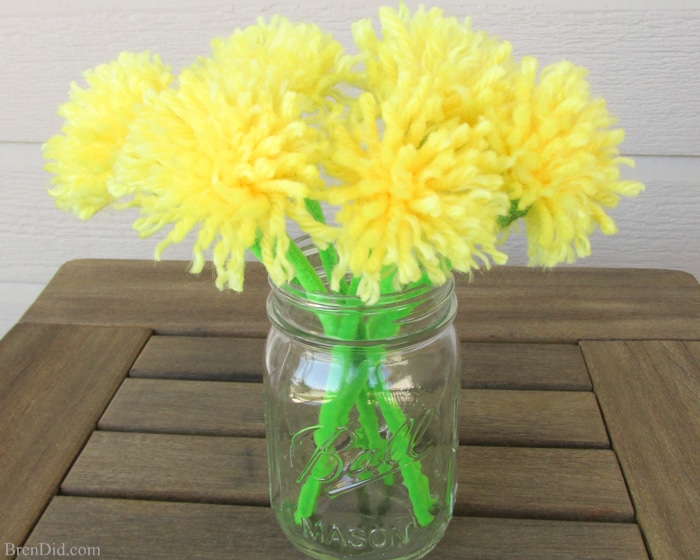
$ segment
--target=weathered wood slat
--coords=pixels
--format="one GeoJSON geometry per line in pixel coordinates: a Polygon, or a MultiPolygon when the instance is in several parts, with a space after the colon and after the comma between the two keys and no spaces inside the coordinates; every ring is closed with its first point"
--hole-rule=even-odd
{"type": "MultiPolygon", "coordinates": [[[[27,542],[28,546],[54,542],[98,546],[101,558],[109,560],[134,557],[134,545],[138,542],[138,555],[142,558],[174,560],[234,558],[238,560],[267,560],[280,557],[302,560],[304,556],[293,548],[279,528],[271,510],[266,508],[219,505],[73,497],[57,496],[52,502],[27,542]]],[[[586,560],[647,560],[643,541],[636,525],[626,524],[457,517],[452,520],[443,539],[426,559],[441,560],[563,560],[583,557],[584,551],[586,560]]]]}
{"type": "MultiPolygon", "coordinates": [[[[133,558],[146,558],[156,560],[220,560],[228,558],[238,560],[268,560],[272,558],[283,558],[291,560],[305,560],[305,556],[294,549],[280,529],[270,508],[135,500],[84,498],[57,496],[49,506],[27,542],[27,546],[38,545],[43,542],[66,543],[75,546],[98,546],[101,560],[119,560],[133,558]]],[[[40,559],[38,555],[25,557],[40,559]]]]}
{"type": "Polygon", "coordinates": [[[541,287],[568,290],[573,297],[571,290],[600,286],[602,281],[608,288],[633,290],[654,285],[668,287],[698,287],[698,280],[690,273],[673,270],[627,268],[570,267],[561,267],[548,269],[499,266],[485,272],[476,273],[473,285],[488,289],[507,291],[516,288],[541,287]]]}
{"type": "Polygon", "coordinates": [[[188,273],[189,263],[182,261],[111,260],[87,259],[68,262],[60,268],[37,300],[19,321],[148,326],[157,333],[198,335],[265,336],[269,327],[265,309],[265,300],[269,291],[267,277],[263,268],[252,263],[246,269],[245,294],[239,294],[230,290],[218,291],[214,285],[214,273],[209,266],[199,276],[188,273]]]}
{"type": "MultiPolygon", "coordinates": [[[[220,435],[244,437],[264,437],[263,389],[260,383],[219,382],[139,379],[126,379],[100,420],[98,427],[104,430],[201,435],[220,435]]],[[[609,440],[593,393],[579,392],[537,391],[462,390],[459,423],[461,444],[576,447],[609,447],[609,440]]]]}
{"type": "Polygon", "coordinates": [[[459,410],[459,431],[461,444],[548,447],[568,447],[605,448],[611,446],[594,394],[589,392],[473,390],[462,390],[459,410]]]}
{"type": "Polygon", "coordinates": [[[92,431],[97,421],[150,334],[147,329],[88,327],[25,323],[14,327],[0,343],[0,526],[0,543],[21,543],[50,499],[57,491],[61,480],[92,431]]]}
{"type": "Polygon", "coordinates": [[[186,336],[152,336],[129,373],[131,377],[183,379],[203,379],[225,381],[262,381],[265,344],[265,338],[198,337],[186,336]]]}
{"type": "Polygon", "coordinates": [[[580,350],[577,345],[551,344],[513,344],[463,343],[461,347],[462,353],[462,387],[468,388],[591,391],[592,387],[580,350]]]}
{"type": "Polygon", "coordinates": [[[190,381],[154,379],[129,379],[125,380],[99,422],[98,428],[102,430],[220,436],[265,437],[265,425],[263,399],[263,387],[261,383],[190,381]]]}
{"type": "MultiPolygon", "coordinates": [[[[269,504],[266,451],[264,439],[99,432],[94,433],[61,486],[62,494],[73,495],[256,505],[269,504]]],[[[458,471],[459,488],[455,512],[460,515],[470,515],[602,521],[633,521],[633,512],[614,454],[606,450],[499,448],[459,446],[458,471]]]]}
{"type": "Polygon", "coordinates": [[[432,560],[559,560],[633,560],[649,560],[637,525],[620,523],[552,521],[466,517],[454,517],[444,537],[428,558],[432,560]]]}
{"type": "MultiPolygon", "coordinates": [[[[591,383],[579,348],[575,345],[543,344],[514,344],[462,343],[462,387],[467,388],[565,390],[591,391],[591,383]]],[[[152,336],[130,372],[131,377],[186,379],[206,379],[228,381],[262,381],[265,340],[260,338],[201,337],[182,336],[152,336]]]]}
{"type": "Polygon", "coordinates": [[[462,341],[574,343],[583,339],[597,340],[620,339],[700,339],[700,291],[697,287],[660,290],[650,287],[632,290],[625,288],[610,288],[602,281],[600,286],[571,289],[541,286],[515,289],[511,292],[485,290],[481,293],[468,289],[458,292],[459,308],[455,322],[462,341]]]}
{"type": "Polygon", "coordinates": [[[124,433],[95,431],[60,487],[63,494],[109,497],[257,505],[269,505],[269,495],[265,441],[261,439],[124,433]]]}
{"type": "Polygon", "coordinates": [[[700,531],[697,526],[700,515],[700,343],[676,341],[616,342],[584,342],[582,347],[609,431],[638,513],[638,521],[645,535],[651,555],[654,559],[677,558],[700,558],[700,531]]]}
{"type": "Polygon", "coordinates": [[[630,522],[634,521],[634,513],[614,452],[607,450],[483,447],[460,446],[458,454],[458,469],[459,487],[455,511],[456,515],[630,522]]]}
{"type": "MultiPolygon", "coordinates": [[[[596,269],[595,274],[571,268],[556,269],[548,272],[518,267],[499,267],[478,275],[472,284],[460,276],[456,290],[460,304],[456,320],[457,329],[463,341],[488,342],[576,342],[581,339],[700,339],[700,289],[692,276],[681,272],[636,269],[622,273],[617,269],[596,269]]],[[[264,337],[268,327],[264,308],[267,291],[266,275],[261,266],[252,263],[247,266],[245,296],[215,291],[210,268],[195,278],[186,273],[188,263],[175,261],[168,262],[83,260],[69,262],[60,269],[42,294],[21,321],[147,326],[160,333],[181,334],[208,334],[264,337]]]]}

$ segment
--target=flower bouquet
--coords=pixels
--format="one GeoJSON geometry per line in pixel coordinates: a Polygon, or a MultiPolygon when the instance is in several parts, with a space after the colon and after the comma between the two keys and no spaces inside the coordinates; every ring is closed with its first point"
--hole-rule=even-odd
{"type": "Polygon", "coordinates": [[[88,87],[72,86],[70,100],[60,108],[64,129],[43,146],[57,206],[87,219],[104,207],[139,209],[134,228],[144,237],[166,230],[154,253],[158,260],[167,246],[190,238],[193,242],[191,272],[201,272],[208,258],[214,262],[217,287],[242,291],[247,253],[265,265],[273,288],[268,310],[273,325],[267,355],[268,438],[273,506],[292,542],[314,557],[420,558],[437,542],[450,516],[454,496],[455,400],[458,393],[456,339],[450,325],[454,310],[451,275],[507,262],[500,245],[512,229],[525,230],[531,264],[548,267],[591,254],[590,235],[597,229],[611,235],[617,228],[605,210],[644,189],[640,183],[620,179],[619,166],[633,163],[618,154],[622,136],[601,99],[592,98],[584,69],[564,61],[539,70],[534,58],[513,59],[511,46],[433,9],[412,12],[404,5],[379,9],[380,34],[369,19],[353,24],[356,54],[346,54],[340,44],[316,26],[274,17],[212,42],[211,56],[198,59],[175,77],[156,55],[127,53],[84,74],[88,87]],[[360,513],[345,525],[336,503],[349,509],[348,494],[360,513]],[[290,478],[279,473],[281,463],[300,467],[290,478]],[[392,517],[400,498],[409,522],[392,517]],[[292,226],[305,234],[304,240],[292,240],[292,226]],[[277,421],[285,435],[270,434],[277,421]],[[422,403],[419,390],[435,395],[422,403]]]}

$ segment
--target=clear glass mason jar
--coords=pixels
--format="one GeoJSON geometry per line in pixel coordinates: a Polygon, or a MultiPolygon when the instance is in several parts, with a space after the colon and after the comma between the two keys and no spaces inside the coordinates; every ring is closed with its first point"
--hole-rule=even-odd
{"type": "Polygon", "coordinates": [[[265,405],[271,505],[284,532],[297,548],[312,558],[419,559],[429,552],[441,538],[451,517],[456,491],[457,410],[459,391],[459,345],[452,322],[457,308],[452,278],[441,287],[421,286],[382,296],[374,305],[364,305],[358,297],[320,293],[308,294],[296,285],[273,286],[266,307],[272,324],[266,346],[265,405]]]}

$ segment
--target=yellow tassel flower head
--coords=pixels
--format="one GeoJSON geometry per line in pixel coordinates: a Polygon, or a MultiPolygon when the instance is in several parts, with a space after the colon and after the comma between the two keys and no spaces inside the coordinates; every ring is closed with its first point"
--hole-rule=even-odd
{"type": "Polygon", "coordinates": [[[381,41],[374,33],[369,22],[360,22],[353,30],[366,67],[358,82],[365,91],[350,108],[345,125],[333,128],[334,150],[327,167],[330,174],[340,179],[342,184],[329,190],[328,201],[341,207],[335,219],[341,225],[337,246],[340,261],[333,274],[334,287],[347,272],[362,278],[358,293],[369,302],[378,298],[382,278],[395,272],[393,289],[398,289],[427,275],[433,284],[443,283],[449,269],[467,272],[492,260],[503,264],[506,256],[494,247],[498,234],[497,216],[508,212],[509,199],[501,187],[508,160],[491,150],[486,139],[491,132],[490,123],[465,108],[464,97],[485,104],[497,104],[501,97],[497,83],[504,75],[509,49],[489,43],[474,60],[478,72],[471,73],[470,54],[481,41],[456,20],[442,18],[440,10],[421,11],[412,17],[404,5],[398,12],[384,7],[380,12],[383,35],[381,41]]]}
{"type": "Polygon", "coordinates": [[[348,270],[362,279],[358,292],[365,300],[374,301],[379,295],[379,285],[386,274],[396,272],[394,290],[419,280],[425,272],[434,284],[444,283],[449,268],[465,272],[489,262],[489,257],[502,264],[506,257],[496,249],[497,217],[508,210],[508,198],[501,189],[505,160],[489,150],[485,138],[489,131],[488,122],[474,128],[453,119],[430,131],[431,110],[438,111],[439,100],[429,94],[432,84],[426,79],[422,88],[379,105],[370,93],[363,93],[350,117],[349,130],[336,130],[334,156],[330,168],[332,173],[344,179],[344,184],[331,189],[328,196],[329,203],[341,206],[335,218],[341,229],[336,245],[340,260],[334,272],[333,287],[348,270]],[[376,122],[381,115],[385,126],[381,135],[376,122]]]}
{"type": "Polygon", "coordinates": [[[55,186],[49,191],[59,208],[72,211],[82,219],[87,219],[113,201],[112,195],[108,192],[107,185],[113,176],[114,162],[125,141],[129,127],[143,104],[143,97],[149,92],[159,92],[167,88],[173,79],[170,71],[160,60],[158,56],[151,57],[148,52],[137,54],[124,52],[114,61],[97,67],[84,73],[88,88],[82,88],[75,83],[71,86],[70,101],[60,106],[59,115],[65,118],[62,134],[52,137],[43,147],[44,157],[49,161],[45,168],[54,175],[52,182],[55,186]]]}
{"type": "Polygon", "coordinates": [[[517,216],[523,213],[528,235],[530,264],[550,266],[589,255],[591,251],[589,237],[598,226],[604,234],[613,234],[616,230],[614,222],[605,212],[605,208],[615,208],[621,196],[635,196],[644,189],[643,184],[620,179],[619,165],[632,163],[630,159],[621,158],[617,147],[624,137],[623,130],[611,128],[614,123],[602,99],[592,99],[585,69],[564,61],[545,68],[538,79],[536,60],[525,58],[513,81],[513,99],[507,117],[496,124],[497,138],[495,148],[513,158],[513,164],[505,177],[505,185],[513,204],[513,213],[517,216]]]}
{"type": "Polygon", "coordinates": [[[231,44],[214,42],[214,57],[200,60],[179,75],[177,88],[148,96],[142,110],[131,125],[129,136],[115,164],[115,176],[109,187],[113,195],[140,209],[143,216],[133,224],[141,236],[148,236],[170,225],[170,231],[156,249],[157,259],[168,245],[182,241],[192,230],[199,229],[193,251],[193,273],[203,270],[206,251],[211,249],[219,286],[242,290],[246,249],[255,251],[276,283],[281,284],[295,277],[295,270],[286,257],[290,242],[287,232],[287,218],[294,220],[321,245],[333,239],[333,231],[314,220],[304,201],[323,186],[317,165],[326,143],[323,133],[302,115],[313,108],[313,96],[325,96],[333,85],[326,71],[340,55],[339,46],[330,45],[318,29],[277,19],[272,33],[263,21],[230,40],[231,44]],[[293,54],[313,46],[324,47],[317,66],[296,67],[281,51],[282,44],[293,54]]]}

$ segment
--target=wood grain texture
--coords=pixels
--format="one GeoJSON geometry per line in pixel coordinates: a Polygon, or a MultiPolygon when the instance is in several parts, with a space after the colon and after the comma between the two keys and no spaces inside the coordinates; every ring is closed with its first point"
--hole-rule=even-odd
{"type": "Polygon", "coordinates": [[[170,380],[126,379],[98,423],[99,430],[220,436],[265,437],[263,387],[261,383],[215,382],[170,380]]]}
{"type": "Polygon", "coordinates": [[[30,305],[39,295],[44,288],[44,284],[24,283],[4,283],[0,282],[0,339],[12,328],[21,317],[30,305]]]}
{"type": "Polygon", "coordinates": [[[468,446],[460,446],[458,453],[458,498],[455,507],[455,515],[525,518],[629,522],[634,521],[634,512],[614,453],[608,450],[515,448],[468,446]]]}
{"type": "Polygon", "coordinates": [[[52,501],[27,543],[27,547],[44,542],[65,542],[73,546],[97,546],[100,550],[100,558],[109,560],[141,558],[169,560],[191,559],[204,560],[221,560],[225,558],[240,560],[267,560],[281,557],[292,560],[304,560],[305,556],[293,548],[280,529],[270,508],[134,500],[82,498],[59,496],[52,501]]]}
{"type": "MultiPolygon", "coordinates": [[[[491,342],[549,342],[572,343],[582,339],[617,339],[700,338],[700,285],[687,273],[655,270],[591,269],[567,268],[545,272],[519,267],[501,267],[476,276],[472,283],[460,277],[455,290],[460,304],[454,324],[462,341],[491,342]]],[[[200,335],[205,334],[263,337],[269,328],[264,309],[267,292],[266,275],[261,265],[249,264],[247,270],[248,288],[244,295],[217,291],[212,285],[210,268],[195,278],[186,272],[187,264],[180,262],[163,262],[156,265],[141,261],[82,260],[68,263],[61,268],[43,293],[23,317],[21,321],[78,323],[151,327],[159,333],[200,335]]]]}
{"type": "Polygon", "coordinates": [[[269,505],[269,496],[266,447],[263,439],[107,432],[95,431],[61,485],[61,492],[68,495],[84,495],[123,498],[253,505],[269,505]]]}
{"type": "Polygon", "coordinates": [[[472,284],[461,284],[457,291],[459,307],[455,323],[463,340],[478,341],[543,342],[571,343],[583,339],[621,339],[700,338],[700,288],[692,276],[668,271],[668,284],[663,278],[663,271],[654,270],[561,268],[545,271],[514,267],[499,267],[477,276],[472,284]]]}
{"type": "Polygon", "coordinates": [[[459,408],[459,431],[461,444],[543,447],[609,448],[609,440],[594,394],[589,392],[484,390],[462,390],[459,408]]]}
{"type": "Polygon", "coordinates": [[[262,381],[265,346],[265,338],[196,337],[180,336],[152,336],[129,373],[131,377],[231,381],[262,381]]]}
{"type": "Polygon", "coordinates": [[[467,388],[496,389],[515,389],[589,391],[592,387],[580,350],[577,345],[533,344],[509,344],[463,343],[461,347],[462,367],[462,387],[467,388]]]}
{"type": "Polygon", "coordinates": [[[700,515],[700,343],[677,341],[584,342],[582,347],[614,447],[617,453],[638,513],[637,517],[654,559],[679,558],[688,559],[700,557],[700,531],[697,526],[700,515]]]}
{"type": "MultiPolygon", "coordinates": [[[[99,432],[93,434],[61,486],[61,493],[68,495],[255,505],[269,505],[269,497],[265,440],[256,438],[239,438],[99,432]]],[[[634,515],[614,454],[606,450],[501,448],[460,446],[458,453],[458,493],[455,514],[470,515],[601,521],[632,521],[634,515]]]]}
{"type": "Polygon", "coordinates": [[[60,481],[94,428],[99,417],[128,371],[133,361],[150,334],[147,329],[87,327],[27,323],[14,327],[0,343],[0,502],[0,543],[21,543],[52,496],[57,492],[60,481]]]}
{"type": "Polygon", "coordinates": [[[648,560],[642,538],[636,525],[619,523],[550,521],[469,517],[455,517],[451,522],[444,537],[431,555],[425,558],[432,560],[631,560],[648,560]]]}
{"type": "MultiPolygon", "coordinates": [[[[157,433],[245,437],[264,437],[263,388],[261,383],[212,382],[168,380],[126,379],[97,425],[100,430],[157,433]]],[[[460,444],[604,448],[609,447],[609,440],[593,393],[577,392],[539,391],[462,390],[459,412],[460,444]]]]}
{"type": "MultiPolygon", "coordinates": [[[[267,560],[280,557],[294,560],[306,558],[293,548],[280,531],[271,509],[220,505],[86,498],[59,496],[52,501],[27,543],[27,547],[44,542],[60,542],[100,547],[100,557],[109,560],[135,558],[135,546],[141,558],[170,560],[195,558],[205,560],[232,558],[239,560],[267,560]]],[[[629,524],[475,518],[459,517],[452,520],[443,539],[426,559],[439,560],[594,560],[647,560],[643,542],[636,525],[629,524]]]]}
{"type": "Polygon", "coordinates": [[[220,292],[214,287],[211,267],[195,276],[188,273],[188,263],[180,261],[165,261],[158,263],[146,261],[116,261],[100,259],[76,261],[61,268],[39,298],[23,317],[22,321],[49,316],[66,323],[76,322],[93,324],[150,326],[158,333],[201,335],[224,334],[231,336],[266,336],[269,326],[265,312],[265,301],[269,290],[266,275],[261,267],[250,265],[247,275],[247,287],[244,295],[232,291],[220,292]]]}

